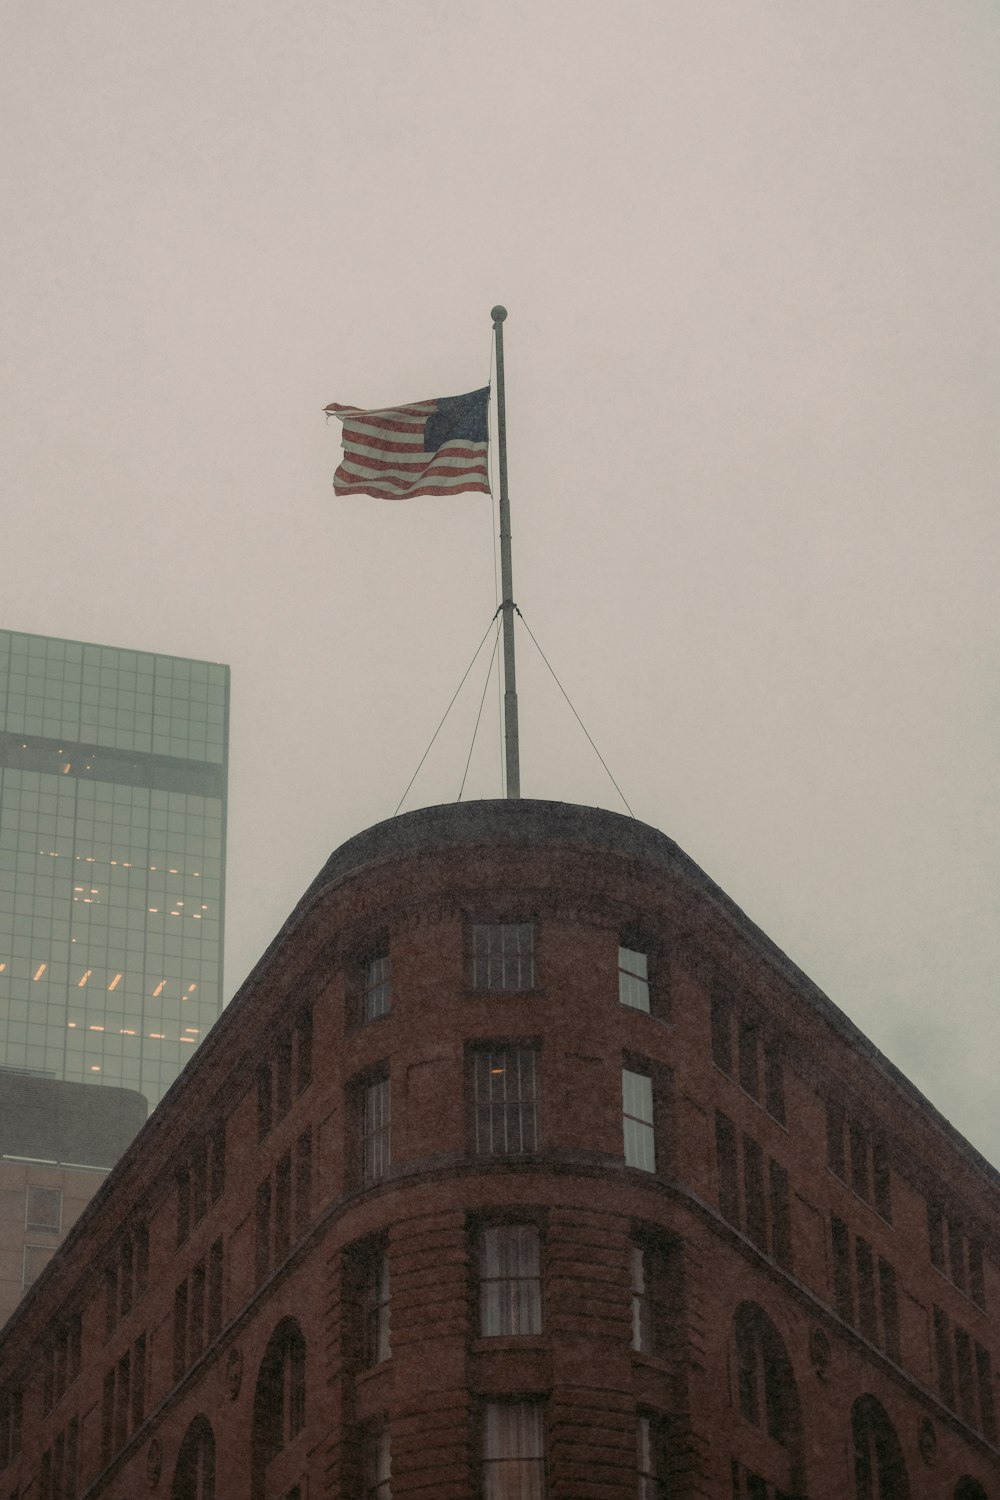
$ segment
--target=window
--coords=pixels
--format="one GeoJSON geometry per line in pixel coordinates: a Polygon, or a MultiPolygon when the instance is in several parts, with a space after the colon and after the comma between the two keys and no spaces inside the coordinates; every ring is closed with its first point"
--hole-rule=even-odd
{"type": "Polygon", "coordinates": [[[225,1190],[225,1162],[226,1132],[225,1121],[221,1120],[213,1129],[209,1138],[209,1189],[212,1203],[217,1202],[225,1190]]]}
{"type": "Polygon", "coordinates": [[[883,1349],[896,1363],[900,1362],[898,1297],[895,1269],[884,1257],[876,1256],[869,1242],[860,1236],[855,1238],[852,1252],[852,1238],[847,1225],[838,1216],[831,1216],[831,1229],[833,1269],[833,1302],[838,1315],[857,1329],[866,1338],[883,1349]]]}
{"type": "Polygon", "coordinates": [[[793,1262],[789,1177],[786,1169],[774,1159],[765,1160],[761,1147],[751,1136],[743,1135],[739,1144],[734,1124],[724,1114],[716,1111],[716,1149],[720,1210],[725,1218],[786,1269],[792,1270],[793,1262]],[[740,1199],[739,1153],[742,1149],[742,1206],[740,1199]]]}
{"type": "Polygon", "coordinates": [[[763,1107],[778,1123],[785,1124],[784,1063],[782,1048],[778,1039],[770,1034],[757,1016],[738,1007],[727,992],[717,989],[711,1000],[711,1047],[713,1062],[724,1073],[738,1083],[743,1092],[763,1107]]]}
{"type": "Polygon", "coordinates": [[[675,1261],[668,1243],[657,1232],[643,1230],[637,1234],[630,1247],[632,1306],[632,1328],[631,1347],[635,1351],[659,1358],[667,1356],[670,1324],[668,1314],[672,1301],[676,1302],[676,1295],[671,1299],[671,1287],[675,1278],[675,1261]]]}
{"type": "Polygon", "coordinates": [[[301,1094],[310,1084],[312,1077],[313,1049],[313,1013],[311,1007],[306,1006],[299,1011],[295,1024],[295,1083],[296,1093],[301,1094]]]}
{"type": "Polygon", "coordinates": [[[273,1257],[275,1264],[280,1263],[287,1255],[291,1244],[292,1184],[291,1154],[287,1153],[277,1163],[274,1174],[274,1192],[273,1257]]]}
{"type": "Polygon", "coordinates": [[[793,1496],[764,1477],[751,1470],[737,1460],[731,1460],[732,1494],[735,1500],[798,1500],[798,1496],[793,1496]]]}
{"type": "Polygon", "coordinates": [[[996,1441],[996,1420],[990,1352],[958,1325],[953,1325],[944,1310],[933,1306],[934,1338],[939,1390],[942,1400],[970,1426],[981,1433],[992,1442],[996,1441]]]}
{"type": "Polygon", "coordinates": [[[311,1221],[312,1171],[312,1134],[309,1128],[298,1137],[296,1145],[295,1218],[296,1233],[301,1237],[311,1221]]]}
{"type": "Polygon", "coordinates": [[[738,1025],[739,1086],[755,1100],[759,1102],[760,1096],[760,1042],[758,1029],[755,1022],[741,1015],[738,1025]]]}
{"type": "Polygon", "coordinates": [[[363,1110],[361,1140],[362,1181],[365,1186],[371,1186],[386,1177],[390,1162],[390,1081],[387,1075],[367,1083],[363,1089],[362,1104],[363,1110]]]}
{"type": "Polygon", "coordinates": [[[184,1243],[190,1231],[191,1223],[191,1186],[189,1170],[186,1166],[176,1172],[175,1177],[177,1196],[177,1211],[176,1242],[178,1246],[184,1243]]]}
{"type": "Polygon", "coordinates": [[[728,996],[717,992],[712,995],[711,1006],[711,1047],[713,1062],[730,1078],[733,1074],[732,1033],[732,1008],[728,996]]]}
{"type": "Polygon", "coordinates": [[[485,1402],[483,1417],[483,1500],[545,1500],[544,1457],[544,1416],[542,1404],[536,1401],[501,1402],[485,1402]]]}
{"type": "Polygon", "coordinates": [[[144,1334],[131,1349],[126,1349],[104,1376],[102,1399],[102,1463],[106,1464],[124,1447],[130,1435],[142,1421],[145,1401],[146,1344],[144,1334]]]}
{"type": "Polygon", "coordinates": [[[928,1237],[931,1262],[958,1290],[969,1297],[979,1308],[986,1309],[983,1241],[977,1236],[967,1235],[960,1220],[951,1215],[945,1216],[939,1203],[927,1200],[928,1237]]]}
{"type": "Polygon", "coordinates": [[[208,1278],[208,1304],[207,1325],[209,1340],[214,1339],[221,1330],[223,1319],[223,1281],[224,1273],[223,1242],[221,1238],[212,1244],[209,1255],[208,1278]]]}
{"type": "Polygon", "coordinates": [[[794,1446],[799,1439],[800,1417],[799,1402],[792,1369],[783,1340],[772,1322],[758,1305],[744,1301],[737,1310],[735,1317],[739,1406],[741,1414],[748,1422],[763,1428],[771,1439],[787,1448],[794,1446]]]}
{"type": "Polygon", "coordinates": [[[187,1430],[180,1449],[170,1491],[170,1500],[215,1500],[216,1445],[212,1428],[206,1417],[199,1415],[194,1418],[187,1430]]]}
{"type": "Polygon", "coordinates": [[[266,1275],[270,1266],[270,1241],[272,1192],[270,1178],[266,1178],[257,1188],[255,1204],[255,1271],[256,1279],[259,1283],[266,1275]]]}
{"type": "Polygon", "coordinates": [[[270,1132],[273,1124],[272,1101],[272,1073],[270,1065],[265,1063],[258,1067],[255,1073],[257,1105],[257,1132],[259,1141],[263,1140],[270,1132]]]}
{"type": "Polygon", "coordinates": [[[471,1054],[475,1150],[477,1155],[505,1155],[534,1152],[537,1147],[536,1054],[530,1044],[502,1044],[474,1049],[471,1054]]]}
{"type": "Polygon", "coordinates": [[[618,951],[619,997],[620,1003],[645,1012],[650,1013],[650,991],[648,958],[647,953],[620,945],[618,951]]]}
{"type": "Polygon", "coordinates": [[[667,1459],[666,1424],[663,1417],[652,1413],[639,1413],[637,1428],[637,1500],[667,1500],[667,1459]]]}
{"type": "Polygon", "coordinates": [[[656,1160],[653,1083],[650,1075],[625,1067],[622,1072],[624,1152],[626,1164],[650,1172],[656,1172],[656,1160]]]}
{"type": "Polygon", "coordinates": [[[390,955],[387,949],[371,957],[364,964],[361,1012],[361,1024],[366,1025],[385,1015],[389,1014],[391,1009],[391,968],[390,955]]]}
{"type": "Polygon", "coordinates": [[[541,1334],[542,1329],[541,1260],[539,1228],[533,1224],[481,1225],[478,1233],[479,1331],[484,1336],[541,1334]]]}
{"type": "Polygon", "coordinates": [[[274,1092],[273,1096],[274,1118],[278,1122],[287,1115],[291,1106],[292,1094],[292,1036],[287,1032],[278,1038],[275,1048],[273,1074],[274,1092]]]}
{"type": "Polygon", "coordinates": [[[26,1291],[37,1279],[54,1254],[54,1247],[31,1245],[24,1245],[22,1271],[22,1291],[26,1291]]]}
{"type": "Polygon", "coordinates": [[[390,1436],[388,1423],[383,1417],[365,1425],[363,1436],[364,1462],[364,1500],[391,1500],[391,1465],[390,1436]]]}
{"type": "Polygon", "coordinates": [[[43,1348],[43,1393],[42,1402],[43,1414],[47,1414],[61,1399],[68,1387],[80,1374],[82,1359],[82,1316],[78,1312],[56,1327],[51,1337],[43,1348]]]}
{"type": "Polygon", "coordinates": [[[4,1468],[20,1452],[22,1435],[23,1393],[20,1388],[6,1386],[0,1389],[0,1469],[4,1468]]]}
{"type": "Polygon", "coordinates": [[[858,1119],[848,1116],[839,1102],[827,1101],[827,1160],[829,1169],[839,1178],[850,1186],[855,1195],[872,1206],[883,1219],[891,1223],[891,1172],[887,1145],[883,1138],[858,1119]]]}
{"type": "Polygon", "coordinates": [[[508,923],[469,923],[466,929],[467,981],[470,988],[476,991],[515,992],[531,990],[535,987],[534,952],[534,927],[532,923],[508,923]]]}
{"type": "Polygon", "coordinates": [[[361,1290],[361,1336],[362,1360],[365,1367],[371,1367],[389,1358],[391,1351],[391,1320],[390,1273],[388,1251],[383,1241],[367,1242],[356,1253],[361,1290]]]}
{"type": "Polygon", "coordinates": [[[285,1317],[276,1327],[270,1338],[259,1368],[254,1397],[251,1444],[251,1495],[254,1500],[264,1500],[267,1468],[278,1454],[299,1435],[305,1425],[306,1375],[306,1345],[300,1324],[294,1317],[285,1317]]]}
{"type": "Polygon", "coordinates": [[[45,1231],[60,1234],[62,1226],[62,1189],[33,1185],[29,1185],[26,1189],[25,1227],[27,1231],[45,1231]]]}
{"type": "Polygon", "coordinates": [[[872,1396],[864,1395],[855,1402],[851,1412],[851,1432],[853,1445],[856,1500],[909,1500],[910,1490],[903,1452],[894,1428],[881,1404],[872,1396]]]}

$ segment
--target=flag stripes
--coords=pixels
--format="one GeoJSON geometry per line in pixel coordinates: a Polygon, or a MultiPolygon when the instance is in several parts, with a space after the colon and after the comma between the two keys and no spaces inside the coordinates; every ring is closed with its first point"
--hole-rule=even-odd
{"type": "Polygon", "coordinates": [[[490,493],[487,469],[487,388],[461,397],[439,398],[390,408],[367,410],[332,402],[325,410],[343,421],[343,459],[334,476],[334,488],[337,495],[365,494],[379,498],[402,499],[420,495],[445,495],[473,491],[490,493]]]}

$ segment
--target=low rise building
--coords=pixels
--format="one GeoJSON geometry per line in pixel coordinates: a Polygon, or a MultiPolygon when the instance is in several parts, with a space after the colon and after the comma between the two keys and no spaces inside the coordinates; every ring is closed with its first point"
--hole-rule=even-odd
{"type": "Polygon", "coordinates": [[[251,1500],[741,1500],[979,1500],[1000,1495],[995,1388],[1000,1270],[1000,1177],[860,1032],[666,836],[627,817],[559,803],[514,800],[429,808],[368,829],[333,854],[234,1000],[35,1283],[0,1339],[0,1495],[251,1500]]]}

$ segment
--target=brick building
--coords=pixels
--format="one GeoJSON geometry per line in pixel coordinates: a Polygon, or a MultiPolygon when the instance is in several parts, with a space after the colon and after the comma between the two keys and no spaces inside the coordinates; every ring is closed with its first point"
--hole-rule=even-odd
{"type": "Polygon", "coordinates": [[[652,828],[605,811],[513,800],[431,808],[371,828],[335,852],[236,997],[27,1296],[0,1341],[0,1496],[23,1499],[329,1500],[735,1500],[979,1500],[1000,1495],[993,1368],[1000,1287],[999,1175],[674,844],[652,828]]]}

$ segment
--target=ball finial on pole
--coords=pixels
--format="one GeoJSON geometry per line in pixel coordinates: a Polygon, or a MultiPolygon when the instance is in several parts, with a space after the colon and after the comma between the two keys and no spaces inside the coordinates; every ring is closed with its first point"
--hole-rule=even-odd
{"type": "Polygon", "coordinates": [[[507,309],[501,305],[495,305],[491,311],[491,317],[494,323],[503,322],[507,316],[507,309]]]}

